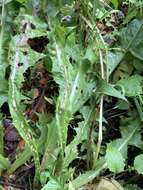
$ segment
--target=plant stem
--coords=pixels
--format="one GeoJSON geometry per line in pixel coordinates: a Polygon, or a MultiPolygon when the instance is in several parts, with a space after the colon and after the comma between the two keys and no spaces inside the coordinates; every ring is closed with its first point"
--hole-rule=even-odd
{"type": "Polygon", "coordinates": [[[5,14],[4,16],[5,6],[5,0],[3,0],[2,3],[2,8],[1,21],[1,26],[5,25],[4,24],[4,20],[5,14]]]}
{"type": "MultiPolygon", "coordinates": [[[[103,114],[103,104],[104,96],[102,95],[100,99],[100,106],[99,121],[99,128],[98,139],[96,152],[94,162],[94,167],[92,168],[95,168],[96,162],[98,158],[100,150],[103,136],[102,133],[102,128],[103,114]]],[[[103,56],[101,50],[99,50],[100,61],[101,71],[101,76],[104,81],[105,78],[104,71],[103,56]]]]}
{"type": "Polygon", "coordinates": [[[99,154],[101,146],[103,136],[102,138],[103,134],[102,136],[102,128],[103,114],[103,98],[104,100],[103,94],[100,99],[100,107],[99,122],[99,127],[98,140],[97,145],[96,152],[94,160],[93,169],[95,168],[96,164],[99,154]]]}
{"type": "Polygon", "coordinates": [[[143,112],[141,107],[139,103],[137,98],[134,98],[134,100],[138,113],[140,117],[141,121],[143,121],[143,112]]]}
{"type": "MultiPolygon", "coordinates": [[[[0,57],[2,57],[2,54],[3,50],[2,52],[3,46],[2,48],[3,44],[4,31],[5,19],[5,12],[4,14],[5,9],[5,5],[4,0],[2,2],[2,7],[1,20],[1,24],[0,22],[1,27],[0,38],[0,57]]],[[[2,60],[2,58],[0,58],[0,63],[2,60]]],[[[0,64],[2,64],[1,62],[0,64]]]]}
{"type": "MultiPolygon", "coordinates": [[[[104,96],[102,95],[100,99],[100,108],[99,123],[99,132],[97,146],[96,154],[94,160],[94,165],[93,167],[95,168],[96,161],[97,161],[101,146],[102,140],[102,129],[103,113],[103,104],[104,96]]],[[[99,29],[97,27],[93,26],[91,22],[88,20],[82,15],[81,16],[82,18],[90,28],[92,30],[96,29],[97,32],[99,36],[101,42],[104,46],[105,48],[106,46],[106,45],[103,38],[100,33],[99,29]]],[[[104,81],[105,79],[104,66],[103,55],[101,49],[99,49],[100,66],[101,68],[101,77],[104,81]]],[[[106,56],[107,54],[107,49],[106,51],[106,56]]],[[[108,73],[108,68],[107,71],[108,73]]],[[[108,77],[107,80],[108,82],[108,77]]]]}

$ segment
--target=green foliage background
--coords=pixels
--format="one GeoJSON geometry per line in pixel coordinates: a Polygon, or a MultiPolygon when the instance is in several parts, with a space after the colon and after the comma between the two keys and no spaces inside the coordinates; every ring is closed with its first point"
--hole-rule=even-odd
{"type": "MultiPolygon", "coordinates": [[[[35,167],[35,175],[33,185],[33,189],[52,190],[76,190],[88,184],[95,184],[95,189],[100,190],[102,183],[96,184],[96,180],[106,175],[107,170],[112,178],[117,179],[118,175],[127,171],[133,171],[139,174],[143,174],[142,159],[143,143],[142,139],[143,101],[142,75],[143,71],[143,36],[142,1],[126,1],[122,2],[117,0],[106,1],[88,0],[62,0],[58,1],[44,0],[39,1],[29,0],[0,0],[1,16],[0,39],[0,107],[7,102],[9,107],[12,121],[19,134],[26,144],[24,150],[16,155],[16,159],[12,162],[5,156],[4,149],[4,128],[2,124],[3,116],[1,112],[0,137],[0,171],[1,175],[5,170],[8,175],[14,174],[15,171],[29,160],[33,159],[35,167]],[[39,113],[39,119],[35,124],[39,131],[38,134],[24,114],[25,110],[25,102],[30,99],[23,90],[23,84],[26,80],[24,76],[28,69],[33,70],[43,61],[48,73],[49,71],[58,87],[58,94],[52,97],[45,97],[45,99],[55,106],[55,111],[53,114],[39,113]],[[104,101],[111,102],[116,99],[116,104],[113,109],[117,108],[126,112],[126,114],[120,116],[120,126],[118,130],[120,134],[120,138],[108,139],[108,141],[104,139],[104,134],[106,135],[108,121],[104,117],[104,101]],[[30,47],[27,40],[46,36],[48,40],[48,44],[43,52],[37,52],[30,47]],[[128,164],[128,150],[129,146],[137,147],[140,151],[140,154],[133,158],[133,165],[128,164]],[[75,159],[80,159],[87,163],[87,167],[79,174],[76,173],[76,167],[72,164],[75,159]],[[79,120],[74,128],[75,134],[72,140],[68,144],[68,129],[72,122],[79,116],[79,120]],[[100,22],[105,24],[113,30],[105,31],[99,27],[100,22]],[[129,9],[123,14],[120,10],[123,4],[129,9]],[[5,78],[7,70],[9,70],[9,78],[5,78]],[[121,16],[122,22],[116,25],[121,16]]],[[[139,187],[128,184],[123,179],[117,182],[121,189],[140,189],[139,187]]],[[[115,189],[115,185],[113,185],[111,188],[115,189]]]]}

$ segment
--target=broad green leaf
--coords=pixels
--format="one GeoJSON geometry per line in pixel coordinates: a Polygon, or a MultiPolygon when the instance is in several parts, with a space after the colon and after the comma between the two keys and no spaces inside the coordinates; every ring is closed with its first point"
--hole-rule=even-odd
{"type": "Polygon", "coordinates": [[[40,58],[44,58],[42,54],[38,54],[32,50],[30,48],[28,52],[26,50],[20,43],[22,39],[20,38],[25,38],[24,34],[23,36],[18,35],[20,36],[16,36],[12,39],[9,53],[11,68],[11,72],[9,81],[9,85],[8,100],[11,116],[13,120],[14,127],[15,127],[30,149],[34,157],[35,165],[36,169],[35,176],[38,177],[40,170],[40,165],[38,147],[36,141],[34,137],[34,133],[31,128],[29,124],[24,116],[20,106],[21,101],[22,97],[21,90],[23,80],[24,82],[24,77],[23,75],[26,70],[30,67],[30,64],[35,64],[40,58]],[[25,56],[25,50],[27,53],[25,56]],[[21,64],[19,66],[19,63],[23,63],[21,64]]]}
{"type": "Polygon", "coordinates": [[[0,154],[0,169],[3,169],[4,170],[9,168],[10,167],[10,163],[8,159],[4,157],[0,154]]]}
{"type": "Polygon", "coordinates": [[[89,124],[88,124],[91,117],[93,110],[89,108],[91,107],[85,106],[79,111],[83,114],[84,120],[84,121],[78,123],[78,128],[75,129],[76,133],[76,134],[73,140],[65,147],[65,151],[64,164],[63,164],[65,168],[68,167],[68,166],[72,161],[78,157],[78,150],[77,146],[81,143],[88,138],[88,136],[89,124]]]}
{"type": "Polygon", "coordinates": [[[143,41],[143,22],[142,20],[134,19],[126,28],[122,29],[122,30],[120,34],[121,44],[121,46],[125,48],[126,52],[129,51],[136,57],[142,60],[143,60],[142,49],[143,51],[142,47],[143,41]]]}
{"type": "Polygon", "coordinates": [[[27,37],[30,38],[37,38],[43,36],[41,37],[46,37],[48,34],[48,32],[43,29],[44,30],[40,29],[34,29],[28,32],[27,33],[27,37]]]}
{"type": "MultiPolygon", "coordinates": [[[[76,189],[77,188],[78,188],[90,182],[91,181],[100,174],[100,172],[107,168],[107,162],[103,159],[105,158],[102,158],[102,162],[98,165],[97,163],[98,167],[94,170],[96,171],[90,171],[86,172],[83,174],[82,174],[73,180],[72,183],[76,189]]],[[[118,150],[119,151],[118,154],[119,154],[121,159],[120,162],[121,160],[121,165],[123,164],[122,159],[124,162],[122,155],[126,154],[126,149],[126,148],[128,144],[131,140],[136,132],[139,128],[139,123],[141,122],[137,119],[135,120],[131,119],[133,120],[130,119],[130,123],[132,123],[134,120],[134,127],[130,133],[125,137],[127,138],[124,138],[120,139],[119,144],[116,143],[112,145],[115,146],[116,151],[118,150]],[[118,148],[117,146],[118,144],[118,148]],[[123,153],[124,151],[125,153],[123,153]]],[[[113,141],[112,143],[114,143],[113,141]]]]}
{"type": "Polygon", "coordinates": [[[113,144],[111,143],[107,145],[106,156],[105,156],[108,168],[109,168],[109,170],[115,173],[118,173],[123,171],[124,169],[125,163],[124,165],[124,160],[121,153],[120,153],[118,149],[111,145],[113,144]]]}
{"type": "Polygon", "coordinates": [[[107,72],[108,78],[110,76],[119,64],[123,58],[124,57],[124,53],[122,52],[109,52],[107,56],[107,64],[108,74],[107,72]]]}
{"type": "MultiPolygon", "coordinates": [[[[24,75],[23,75],[28,68],[35,65],[37,62],[39,60],[45,57],[45,55],[41,53],[42,54],[35,52],[37,51],[32,50],[27,44],[23,44],[26,46],[23,46],[22,41],[24,41],[27,37],[24,35],[18,35],[13,37],[11,42],[10,45],[11,53],[13,57],[13,55],[16,50],[17,42],[19,45],[19,49],[17,49],[17,63],[14,63],[18,65],[17,66],[17,71],[19,71],[15,73],[15,81],[19,89],[23,85],[22,82],[24,82],[24,75]]],[[[13,68],[14,62],[12,65],[13,68]]],[[[19,97],[20,99],[20,95],[19,93],[19,97]]],[[[18,95],[18,90],[17,93],[18,95]]]]}
{"type": "Polygon", "coordinates": [[[99,86],[97,92],[100,93],[110,96],[118,98],[125,100],[126,100],[126,99],[122,93],[114,88],[114,86],[110,84],[105,82],[106,81],[101,80],[103,81],[100,80],[99,82],[99,86]]]}
{"type": "Polygon", "coordinates": [[[52,180],[51,180],[40,190],[61,190],[60,186],[59,185],[56,181],[52,180]]]}
{"type": "Polygon", "coordinates": [[[48,182],[41,190],[63,190],[64,189],[62,184],[61,184],[60,180],[53,177],[50,177],[50,180],[48,182]]]}
{"type": "Polygon", "coordinates": [[[116,10],[117,9],[119,4],[118,0],[111,0],[111,1],[114,6],[116,10]]]}
{"type": "Polygon", "coordinates": [[[136,69],[139,74],[141,73],[143,69],[143,65],[142,61],[136,58],[133,60],[133,65],[135,69],[136,69]]]}
{"type": "Polygon", "coordinates": [[[14,163],[11,164],[7,171],[9,175],[16,171],[18,168],[31,158],[33,154],[29,147],[26,146],[23,152],[17,155],[17,158],[14,163]]]}
{"type": "Polygon", "coordinates": [[[121,124],[120,131],[122,135],[122,139],[127,139],[130,133],[131,134],[134,130],[134,133],[128,142],[128,145],[132,145],[136,146],[140,148],[142,147],[143,143],[141,139],[140,128],[140,124],[141,124],[139,119],[137,119],[131,120],[133,119],[130,120],[126,122],[125,121],[121,124]]]}
{"type": "Polygon", "coordinates": [[[75,189],[77,189],[83,185],[84,185],[90,182],[91,181],[100,174],[101,171],[107,168],[107,163],[103,163],[98,169],[94,170],[90,171],[92,170],[85,172],[85,173],[80,175],[75,179],[72,181],[72,184],[75,189]]]}
{"type": "Polygon", "coordinates": [[[74,185],[73,187],[72,182],[69,182],[69,185],[68,190],[75,190],[74,185]]]}
{"type": "Polygon", "coordinates": [[[125,18],[124,19],[123,23],[126,24],[130,22],[133,18],[135,18],[138,13],[138,11],[139,11],[137,7],[131,6],[130,8],[129,6],[128,12],[125,18]]]}
{"type": "Polygon", "coordinates": [[[133,76],[123,79],[122,79],[116,83],[118,84],[116,85],[120,85],[124,88],[125,92],[125,95],[129,97],[135,97],[141,94],[142,94],[142,84],[143,78],[139,75],[131,75],[133,76]]]}
{"type": "Polygon", "coordinates": [[[70,143],[70,145],[66,146],[65,151],[64,165],[63,165],[66,169],[72,161],[78,157],[78,152],[77,147],[78,143],[74,141],[74,142],[70,143]],[[72,144],[75,142],[76,144],[72,144]]]}
{"type": "Polygon", "coordinates": [[[46,183],[47,181],[47,179],[48,179],[50,175],[49,171],[43,171],[42,173],[41,171],[40,177],[40,181],[43,187],[46,183]]]}
{"type": "Polygon", "coordinates": [[[7,79],[6,81],[4,77],[2,80],[1,78],[0,89],[0,93],[7,93],[8,89],[8,82],[7,79]]]}
{"type": "Polygon", "coordinates": [[[47,10],[48,14],[48,15],[52,22],[52,18],[54,20],[53,18],[56,18],[57,13],[59,12],[60,6],[59,2],[55,1],[56,0],[52,1],[48,0],[45,4],[43,1],[43,4],[42,4],[44,12],[46,12],[47,10]],[[48,7],[47,5],[48,3],[48,7]]]}
{"type": "MultiPolygon", "coordinates": [[[[91,46],[88,38],[94,39],[90,30],[82,18],[82,14],[94,25],[94,19],[97,20],[96,16],[98,11],[103,15],[108,12],[101,8],[103,3],[106,7],[106,2],[94,0],[81,1],[77,2],[72,0],[50,1],[29,1],[23,6],[21,3],[27,0],[16,0],[20,2],[19,4],[15,1],[18,6],[20,13],[12,27],[13,31],[3,29],[2,35],[0,43],[1,50],[0,51],[0,64],[1,72],[0,77],[1,81],[0,88],[0,106],[7,101],[7,90],[8,92],[8,102],[13,123],[20,135],[24,140],[26,144],[23,152],[16,154],[16,160],[6,169],[8,174],[11,174],[33,156],[35,164],[35,174],[40,173],[42,165],[42,171],[49,173],[43,176],[42,186],[44,190],[48,189],[55,190],[71,189],[72,190],[77,189],[81,186],[91,181],[103,171],[109,167],[114,172],[119,172],[123,170],[124,166],[124,161],[127,157],[127,151],[128,145],[133,145],[142,148],[142,142],[140,133],[140,122],[133,118],[129,123],[124,123],[120,128],[121,138],[112,141],[107,148],[108,158],[108,162],[102,157],[100,163],[97,159],[96,168],[80,175],[74,179],[74,169],[70,163],[79,156],[84,159],[87,156],[81,156],[79,150],[78,145],[82,146],[81,151],[85,148],[85,142],[88,138],[89,130],[89,126],[93,124],[90,116],[92,112],[91,107],[85,108],[85,105],[90,105],[93,99],[97,100],[100,95],[104,94],[110,96],[116,97],[116,99],[126,100],[125,95],[130,97],[142,95],[142,80],[136,77],[129,81],[129,85],[124,81],[116,86],[112,84],[112,79],[109,84],[104,81],[98,81],[95,76],[99,76],[98,70],[93,70],[95,67],[98,68],[98,54],[94,53],[95,48],[103,50],[104,53],[104,49],[98,37],[94,36],[96,39],[91,46]],[[27,38],[35,38],[47,35],[49,42],[46,54],[51,62],[51,66],[50,73],[57,85],[58,92],[53,105],[55,108],[49,119],[49,115],[45,115],[48,119],[39,117],[39,121],[35,123],[29,121],[25,118],[23,106],[25,106],[22,100],[24,100],[23,90],[24,74],[30,66],[34,70],[39,62],[45,63],[49,61],[43,59],[45,55],[31,50],[27,43],[27,38]],[[79,25],[72,27],[66,27],[62,21],[63,16],[71,15],[71,11],[78,15],[81,22],[75,23],[79,25]],[[67,144],[68,130],[70,123],[76,120],[75,115],[80,113],[80,122],[74,127],[76,134],[71,142],[67,144]],[[10,71],[9,84],[4,83],[5,72],[7,66],[7,58],[9,59],[10,71]],[[32,4],[38,4],[40,12],[40,18],[47,20],[45,22],[38,18],[38,15],[35,16],[35,10],[31,10],[32,4]],[[4,42],[6,33],[5,30],[9,32],[14,42],[9,49],[9,43],[4,42]],[[31,23],[32,30],[25,34],[21,34],[23,31],[26,23],[31,23]],[[83,30],[86,30],[85,42],[79,40],[83,30]],[[21,44],[21,38],[25,35],[25,44],[21,44]],[[113,161],[113,166],[109,165],[109,161],[113,161]],[[111,159],[114,153],[116,160],[111,159]],[[80,14],[75,10],[80,8],[80,14]],[[9,56],[2,56],[8,52],[9,56]],[[92,13],[95,17],[92,21],[92,13]],[[3,50],[5,46],[7,51],[3,50]],[[12,36],[20,33],[20,35],[12,36]],[[126,93],[130,93],[130,95],[126,95],[126,93]],[[92,93],[95,89],[95,94],[92,93]],[[81,33],[77,34],[79,30],[81,33]],[[129,91],[128,88],[133,89],[129,91]]],[[[108,58],[105,53],[104,62],[107,58],[107,79],[114,72],[128,51],[136,57],[143,60],[142,51],[142,25],[135,24],[132,32],[128,33],[133,37],[126,35],[121,36],[121,44],[124,49],[122,53],[114,51],[109,53],[108,58]],[[135,31],[136,27],[140,29],[135,31]]],[[[140,73],[132,67],[132,71],[123,76],[129,76],[134,72],[140,73]]],[[[116,7],[118,7],[118,0],[109,1],[116,7]]],[[[125,32],[129,27],[133,27],[131,23],[122,30],[125,32]]],[[[48,103],[52,103],[51,98],[47,96],[48,103]]],[[[137,22],[142,22],[138,20],[135,20],[130,23],[137,22]]],[[[94,108],[98,102],[94,102],[94,108]]],[[[105,146],[101,150],[103,154],[105,146]]],[[[137,75],[133,75],[127,79],[132,77],[137,75]]],[[[129,116],[132,113],[128,112],[129,116]]],[[[6,0],[5,3],[9,2],[6,0]]]]}
{"type": "Polygon", "coordinates": [[[20,3],[24,3],[28,0],[15,0],[20,3]]]}
{"type": "Polygon", "coordinates": [[[51,31],[50,35],[50,48],[54,48],[55,52],[56,53],[50,55],[51,59],[53,63],[52,71],[54,79],[59,85],[59,95],[56,106],[56,122],[59,138],[61,148],[65,147],[67,138],[67,133],[68,125],[71,119],[72,119],[72,115],[78,111],[81,107],[90,97],[92,93],[93,88],[95,88],[95,82],[90,80],[87,80],[87,73],[90,67],[89,61],[86,58],[86,60],[81,56],[75,56],[76,52],[75,51],[72,55],[72,48],[76,48],[77,52],[81,52],[81,55],[83,55],[82,49],[80,49],[80,46],[75,43],[75,38],[72,32],[69,36],[69,32],[73,31],[69,28],[65,28],[58,25],[57,25],[55,29],[56,30],[51,31]],[[73,60],[76,64],[70,62],[71,57],[75,59],[73,60]],[[52,42],[54,41],[55,43],[52,42]]]}
{"type": "MultiPolygon", "coordinates": [[[[20,108],[17,104],[17,102],[14,97],[16,93],[15,92],[15,86],[12,87],[12,85],[14,84],[10,83],[9,101],[10,112],[13,120],[13,123],[15,127],[19,133],[20,135],[24,140],[31,150],[34,157],[35,165],[37,170],[39,170],[38,172],[40,172],[40,167],[39,156],[37,145],[37,144],[34,137],[33,136],[33,132],[30,127],[27,121],[24,117],[22,112],[21,112],[20,108]],[[12,98],[11,96],[12,94],[12,98]]],[[[13,82],[12,78],[11,81],[12,82],[13,82]]]]}
{"type": "Polygon", "coordinates": [[[45,150],[44,153],[42,160],[41,167],[43,169],[48,169],[49,172],[52,172],[52,170],[54,167],[55,162],[57,159],[57,157],[59,153],[58,143],[58,139],[57,137],[58,135],[56,123],[54,120],[53,122],[48,125],[48,130],[47,139],[45,143],[44,150],[45,150]]]}
{"type": "Polygon", "coordinates": [[[134,161],[134,166],[135,170],[138,170],[136,171],[140,174],[143,174],[143,163],[142,165],[143,161],[143,154],[141,154],[137,156],[134,161]]]}
{"type": "Polygon", "coordinates": [[[125,139],[124,138],[120,138],[120,139],[113,140],[111,143],[112,145],[115,149],[119,149],[119,147],[123,145],[124,144],[124,146],[122,148],[121,150],[120,148],[120,151],[124,159],[127,159],[127,153],[128,147],[128,143],[125,144],[124,143],[125,141],[125,139]]]}
{"type": "MultiPolygon", "coordinates": [[[[18,168],[29,160],[33,154],[31,150],[28,146],[26,146],[23,152],[18,154],[17,155],[17,159],[12,163],[7,172],[8,172],[9,175],[15,172],[16,169],[17,171],[17,167],[18,168]]],[[[36,141],[38,148],[39,153],[41,153],[41,152],[43,148],[40,147],[45,147],[45,143],[47,138],[47,127],[43,126],[42,126],[41,130],[41,134],[40,138],[36,140],[36,141]]]]}
{"type": "Polygon", "coordinates": [[[8,101],[8,94],[4,93],[0,93],[0,107],[6,102],[8,101]]]}
{"type": "Polygon", "coordinates": [[[94,49],[94,46],[93,45],[89,45],[86,50],[86,52],[84,58],[89,60],[91,63],[95,63],[95,62],[97,59],[94,49]]]}
{"type": "Polygon", "coordinates": [[[87,126],[88,128],[88,124],[85,120],[85,122],[80,122],[78,127],[76,131],[77,134],[76,135],[70,144],[65,147],[65,151],[64,164],[63,164],[65,168],[68,167],[68,166],[72,161],[78,157],[78,151],[77,147],[82,141],[87,139],[87,131],[88,133],[87,129],[88,130],[87,126]]]}
{"type": "Polygon", "coordinates": [[[116,104],[116,108],[117,108],[121,110],[127,110],[131,107],[130,106],[129,102],[126,102],[122,100],[118,100],[118,102],[116,104]]]}
{"type": "Polygon", "coordinates": [[[118,80],[127,78],[128,77],[131,75],[134,69],[132,64],[130,64],[131,60],[127,60],[125,61],[120,63],[120,64],[117,69],[116,69],[114,74],[113,77],[113,81],[117,82],[118,80]]]}

